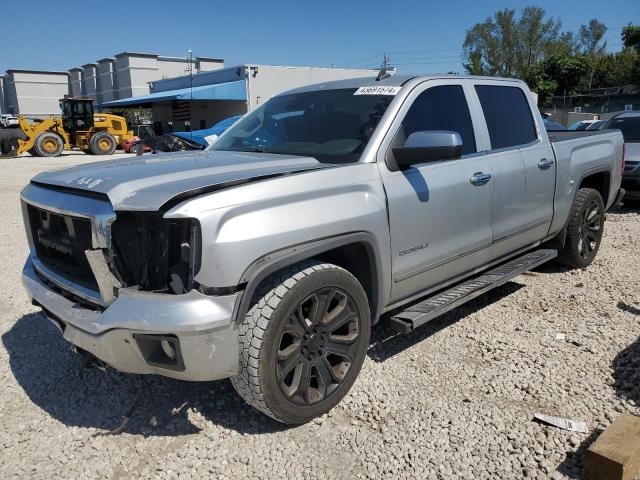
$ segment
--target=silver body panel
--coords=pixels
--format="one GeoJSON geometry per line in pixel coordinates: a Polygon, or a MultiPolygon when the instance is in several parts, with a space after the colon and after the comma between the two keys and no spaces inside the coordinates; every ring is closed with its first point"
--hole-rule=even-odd
{"type": "Polygon", "coordinates": [[[134,157],[123,160],[109,160],[40,174],[33,178],[34,182],[106,195],[115,211],[156,211],[162,206],[177,196],[203,188],[259,177],[266,177],[279,174],[324,167],[316,159],[281,155],[235,152],[194,151],[169,154],[134,157]]]}
{"type": "MultiPolygon", "coordinates": [[[[315,253],[343,238],[364,238],[375,262],[375,316],[532,247],[562,231],[580,180],[592,172],[605,171],[611,176],[607,208],[613,203],[621,181],[622,136],[616,131],[551,144],[531,94],[524,83],[514,80],[451,76],[428,77],[389,77],[380,84],[402,86],[377,126],[358,163],[343,165],[324,165],[312,158],[254,153],[208,152],[147,156],[131,160],[102,162],[39,175],[23,192],[23,202],[90,218],[95,224],[95,249],[108,249],[110,224],[118,211],[162,211],[165,219],[195,218],[199,222],[202,234],[201,267],[194,279],[201,285],[215,289],[247,290],[228,296],[207,296],[194,291],[180,296],[121,289],[116,299],[108,302],[97,292],[103,311],[80,306],[49,287],[42,277],[75,295],[74,286],[51,280],[39,265],[33,249],[22,279],[34,300],[70,326],[66,338],[122,370],[177,376],[173,373],[149,366],[120,342],[134,331],[174,333],[187,343],[191,367],[179,377],[197,380],[226,377],[237,371],[237,322],[239,297],[249,295],[263,267],[294,257],[311,244],[315,253]],[[474,128],[477,153],[456,160],[426,163],[404,171],[390,171],[384,157],[406,111],[419,93],[433,86],[459,84],[464,89],[474,128]],[[538,138],[530,144],[492,151],[487,128],[474,88],[475,84],[510,85],[524,90],[536,124],[538,138]],[[72,193],[76,190],[98,193],[109,199],[105,202],[72,193]],[[213,358],[201,353],[219,339],[230,345],[216,344],[213,358]],[[469,182],[478,172],[491,175],[486,183],[469,182]],[[45,185],[72,189],[64,192],[50,191],[45,185]],[[99,335],[99,348],[90,342],[99,335]],[[204,331],[202,339],[192,336],[204,331]]],[[[356,79],[305,87],[297,91],[380,85],[371,79],[356,79]]]]}
{"type": "Polygon", "coordinates": [[[193,291],[184,295],[163,295],[122,289],[117,299],[103,312],[76,303],[54,290],[41,279],[29,258],[22,272],[22,282],[30,298],[45,309],[45,313],[62,332],[65,339],[121,371],[143,374],[159,374],[179,379],[203,381],[225,378],[238,372],[238,353],[237,326],[232,320],[232,314],[238,295],[209,297],[193,291]],[[172,334],[179,338],[185,366],[185,371],[174,371],[147,364],[136,345],[134,337],[135,333],[156,334],[172,334]]]}

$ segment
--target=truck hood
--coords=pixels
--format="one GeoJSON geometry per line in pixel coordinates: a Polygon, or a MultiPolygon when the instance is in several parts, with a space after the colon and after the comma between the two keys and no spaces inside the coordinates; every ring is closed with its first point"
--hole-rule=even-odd
{"type": "Polygon", "coordinates": [[[106,195],[115,210],[144,211],[156,211],[168,202],[185,198],[190,195],[275,176],[327,167],[313,158],[262,153],[207,151],[179,152],[97,162],[39,174],[32,179],[33,183],[106,195]]]}

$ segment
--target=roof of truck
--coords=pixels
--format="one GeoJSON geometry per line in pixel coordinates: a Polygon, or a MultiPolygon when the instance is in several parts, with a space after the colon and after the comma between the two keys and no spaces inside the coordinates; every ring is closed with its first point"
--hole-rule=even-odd
{"type": "Polygon", "coordinates": [[[500,80],[523,83],[522,81],[512,78],[488,77],[451,74],[436,74],[432,75],[392,75],[377,81],[375,77],[360,77],[348,79],[325,82],[302,86],[282,93],[283,94],[299,93],[324,89],[335,89],[384,86],[402,86],[409,81],[415,79],[423,80],[449,78],[453,79],[496,80],[500,80]]]}

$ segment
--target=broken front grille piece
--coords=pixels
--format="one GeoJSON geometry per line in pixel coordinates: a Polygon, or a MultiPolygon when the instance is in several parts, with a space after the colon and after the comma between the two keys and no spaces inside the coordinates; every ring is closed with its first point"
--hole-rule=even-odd
{"type": "Polygon", "coordinates": [[[48,268],[71,281],[87,288],[98,290],[98,284],[85,254],[86,250],[92,249],[92,230],[91,221],[87,219],[54,213],[28,204],[27,208],[32,238],[38,259],[48,268]]]}

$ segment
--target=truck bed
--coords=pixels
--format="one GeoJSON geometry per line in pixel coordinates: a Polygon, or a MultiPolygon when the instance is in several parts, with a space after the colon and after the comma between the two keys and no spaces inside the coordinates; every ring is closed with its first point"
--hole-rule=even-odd
{"type": "Polygon", "coordinates": [[[556,158],[556,191],[554,203],[554,218],[551,230],[561,228],[568,217],[576,189],[584,176],[591,173],[602,172],[603,177],[602,182],[606,182],[609,186],[609,193],[602,195],[608,209],[615,199],[620,184],[622,153],[622,136],[619,130],[609,129],[591,131],[551,131],[547,133],[556,158]]]}
{"type": "Polygon", "coordinates": [[[555,143],[586,137],[595,136],[610,133],[613,131],[610,129],[602,129],[600,130],[590,130],[592,131],[583,130],[581,131],[569,130],[547,131],[547,135],[551,143],[555,143]]]}

